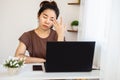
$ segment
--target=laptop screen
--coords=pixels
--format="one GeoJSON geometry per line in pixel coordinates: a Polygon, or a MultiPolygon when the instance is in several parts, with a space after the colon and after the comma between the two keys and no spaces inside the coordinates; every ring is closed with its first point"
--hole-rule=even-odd
{"type": "Polygon", "coordinates": [[[68,42],[47,42],[46,58],[45,69],[46,72],[72,72],[87,71],[91,71],[92,69],[93,59],[94,55],[95,41],[74,41],[76,42],[70,41],[66,41],[68,42]]]}

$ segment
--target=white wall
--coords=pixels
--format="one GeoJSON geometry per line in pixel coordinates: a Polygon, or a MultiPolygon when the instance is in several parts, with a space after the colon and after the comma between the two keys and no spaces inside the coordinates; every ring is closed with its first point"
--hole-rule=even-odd
{"type": "MultiPolygon", "coordinates": [[[[0,0],[0,46],[0,62],[1,62],[10,55],[14,55],[16,48],[18,44],[18,39],[21,35],[24,32],[33,29],[37,27],[37,13],[39,9],[39,3],[44,0],[0,0]]],[[[67,28],[70,28],[70,22],[74,19],[79,18],[79,6],[68,5],[66,4],[70,1],[68,0],[54,0],[57,2],[60,9],[60,16],[64,17],[63,18],[63,21],[67,28]]],[[[73,33],[70,33],[66,31],[66,40],[76,40],[77,38],[77,34],[73,33]]]]}
{"type": "Polygon", "coordinates": [[[18,44],[18,39],[23,32],[29,30],[34,29],[32,28],[36,28],[37,24],[37,16],[36,18],[37,14],[38,6],[36,5],[39,5],[39,1],[31,0],[0,0],[0,29],[1,27],[0,32],[0,46],[1,44],[0,49],[0,62],[6,58],[10,55],[14,55],[16,48],[18,44]]]}
{"type": "MultiPolygon", "coordinates": [[[[120,19],[120,0],[82,0],[83,4],[82,2],[83,12],[82,11],[83,16],[81,19],[82,21],[81,27],[82,26],[82,38],[81,38],[78,36],[78,40],[95,40],[97,43],[96,48],[96,52],[94,53],[98,56],[95,56],[95,62],[96,63],[100,65],[100,80],[120,80],[120,61],[120,57],[119,59],[120,53],[120,19]],[[98,59],[98,62],[96,62],[97,61],[98,59]],[[102,57],[99,57],[100,56],[102,57]]],[[[78,35],[80,35],[81,35],[81,32],[79,32],[78,35]]]]}
{"type": "Polygon", "coordinates": [[[101,66],[102,69],[101,74],[101,80],[120,80],[120,57],[119,59],[120,53],[120,30],[119,32],[120,28],[120,0],[111,0],[111,4],[110,2],[111,6],[110,5],[111,9],[111,16],[110,14],[109,18],[110,16],[109,21],[107,24],[107,28],[106,30],[107,34],[106,39],[106,43],[104,47],[104,50],[102,51],[101,66]]]}

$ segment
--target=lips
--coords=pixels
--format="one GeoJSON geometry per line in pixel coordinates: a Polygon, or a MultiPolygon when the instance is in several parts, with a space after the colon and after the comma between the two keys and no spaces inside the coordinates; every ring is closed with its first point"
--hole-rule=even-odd
{"type": "Polygon", "coordinates": [[[44,28],[48,28],[48,26],[47,25],[43,25],[44,28]]]}

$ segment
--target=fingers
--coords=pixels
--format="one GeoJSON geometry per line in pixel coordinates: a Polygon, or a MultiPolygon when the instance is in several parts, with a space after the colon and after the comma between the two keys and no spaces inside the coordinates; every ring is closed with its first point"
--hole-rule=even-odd
{"type": "Polygon", "coordinates": [[[61,25],[62,25],[62,17],[60,17],[60,22],[58,22],[54,17],[53,21],[53,24],[55,27],[61,25]]]}
{"type": "Polygon", "coordinates": [[[58,26],[56,25],[58,24],[56,19],[54,17],[53,22],[54,27],[58,26]]]}

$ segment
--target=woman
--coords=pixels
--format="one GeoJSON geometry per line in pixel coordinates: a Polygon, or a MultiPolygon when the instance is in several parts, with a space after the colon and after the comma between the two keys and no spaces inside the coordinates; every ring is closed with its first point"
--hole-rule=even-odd
{"type": "Polygon", "coordinates": [[[59,10],[55,1],[44,1],[42,2],[41,2],[39,11],[38,12],[38,22],[39,24],[37,28],[33,30],[31,30],[22,34],[22,35],[19,39],[19,44],[16,50],[15,56],[18,57],[26,58],[25,59],[25,63],[42,63],[46,61],[45,58],[46,60],[46,45],[47,41],[64,41],[64,34],[65,28],[62,23],[62,19],[61,18],[59,23],[56,19],[58,18],[59,14],[59,10]],[[28,51],[30,56],[25,55],[26,50],[28,51]],[[55,30],[53,28],[54,26],[55,30]]]}

